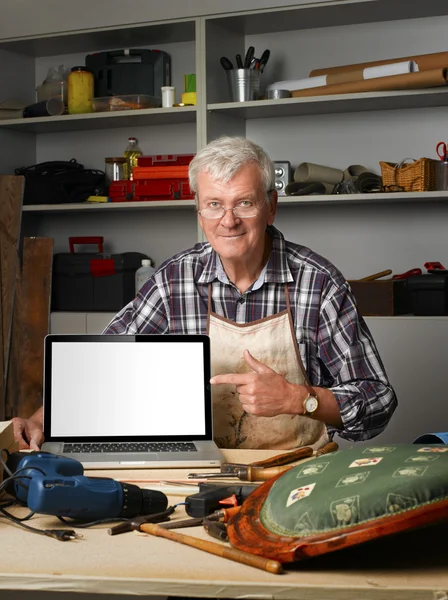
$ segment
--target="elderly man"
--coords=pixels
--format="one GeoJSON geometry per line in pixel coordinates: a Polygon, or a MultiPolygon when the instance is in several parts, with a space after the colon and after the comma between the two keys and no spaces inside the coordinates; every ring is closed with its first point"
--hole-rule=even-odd
{"type": "MultiPolygon", "coordinates": [[[[211,337],[214,432],[217,445],[228,448],[263,448],[286,449],[311,444],[318,448],[336,433],[350,440],[364,440],[379,434],[387,425],[396,407],[396,399],[367,326],[358,313],[350,287],[342,275],[330,262],[306,247],[287,241],[273,225],[277,207],[273,163],[261,147],[244,138],[223,137],[212,142],[196,155],[189,168],[190,186],[196,196],[199,222],[208,241],[178,254],[166,261],[141,289],[135,299],[121,310],[105,330],[105,334],[191,334],[206,333],[211,337]]],[[[29,421],[16,419],[17,434],[32,443],[40,444],[42,414],[39,410],[29,421]]]]}

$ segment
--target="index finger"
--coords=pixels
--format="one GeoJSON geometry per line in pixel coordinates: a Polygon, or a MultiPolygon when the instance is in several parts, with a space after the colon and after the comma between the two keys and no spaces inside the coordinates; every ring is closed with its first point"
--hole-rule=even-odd
{"type": "Polygon", "coordinates": [[[214,376],[210,379],[210,383],[215,385],[218,384],[228,384],[241,385],[247,382],[247,374],[222,374],[214,376]]]}

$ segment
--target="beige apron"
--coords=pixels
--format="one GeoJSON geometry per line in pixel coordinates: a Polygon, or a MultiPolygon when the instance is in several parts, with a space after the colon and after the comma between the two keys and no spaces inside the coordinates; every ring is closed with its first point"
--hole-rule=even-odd
{"type": "MultiPolygon", "coordinates": [[[[212,375],[249,372],[251,370],[243,358],[243,352],[246,348],[257,359],[285,377],[291,384],[309,384],[303,365],[294,333],[287,286],[285,286],[287,308],[278,314],[246,324],[237,324],[211,311],[211,286],[209,286],[207,332],[211,339],[211,351],[212,375]]],[[[213,416],[214,438],[219,447],[225,448],[270,449],[289,449],[307,445],[320,449],[328,440],[325,423],[303,416],[286,414],[273,417],[264,417],[247,414],[242,408],[234,384],[213,385],[213,416]]]]}

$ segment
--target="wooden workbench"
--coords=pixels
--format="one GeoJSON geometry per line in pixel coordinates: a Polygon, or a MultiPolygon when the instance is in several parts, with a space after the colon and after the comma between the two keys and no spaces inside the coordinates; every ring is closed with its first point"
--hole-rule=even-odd
{"type": "MultiPolygon", "coordinates": [[[[76,541],[62,542],[28,532],[1,519],[0,524],[1,555],[0,566],[0,594],[2,599],[31,597],[48,599],[48,595],[35,592],[75,592],[89,594],[105,594],[239,598],[261,598],[319,600],[448,600],[448,524],[368,544],[292,565],[286,565],[285,574],[276,575],[229,561],[171,541],[134,532],[109,537],[106,525],[93,529],[79,530],[84,537],[76,541]],[[7,594],[6,590],[21,591],[16,594],[7,594]]],[[[130,479],[183,479],[192,469],[181,470],[89,471],[85,474],[130,479]]],[[[226,451],[227,461],[249,462],[277,453],[262,451],[226,451]]],[[[40,528],[58,528],[62,525],[55,517],[33,517],[29,523],[40,528]]],[[[182,532],[210,539],[200,526],[182,532]]],[[[173,502],[179,502],[183,498],[173,497],[173,502]]],[[[179,509],[178,519],[185,515],[179,509]]],[[[61,594],[51,594],[56,599],[61,594]]],[[[64,594],[66,600],[73,596],[64,594]]]]}

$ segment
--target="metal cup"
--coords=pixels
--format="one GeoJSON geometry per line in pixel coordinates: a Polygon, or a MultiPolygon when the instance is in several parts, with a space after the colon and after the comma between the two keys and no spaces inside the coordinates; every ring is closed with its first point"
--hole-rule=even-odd
{"type": "Polygon", "coordinates": [[[260,71],[257,69],[234,69],[228,70],[226,72],[231,100],[235,102],[242,102],[246,101],[257,100],[259,95],[260,77],[260,71]]]}
{"type": "Polygon", "coordinates": [[[448,162],[442,161],[436,161],[436,190],[440,191],[444,191],[448,190],[448,162]]]}

